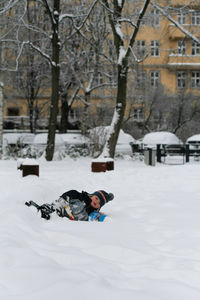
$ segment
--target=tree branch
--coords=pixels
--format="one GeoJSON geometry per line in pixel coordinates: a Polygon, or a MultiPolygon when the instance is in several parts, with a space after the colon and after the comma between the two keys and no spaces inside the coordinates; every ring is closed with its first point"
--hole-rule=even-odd
{"type": "Polygon", "coordinates": [[[196,37],[191,33],[185,29],[176,21],[167,13],[165,12],[163,8],[162,8],[154,2],[152,2],[151,5],[155,8],[160,11],[163,16],[164,16],[171,22],[181,31],[187,36],[188,36],[198,44],[200,44],[200,39],[199,39],[196,37]]]}

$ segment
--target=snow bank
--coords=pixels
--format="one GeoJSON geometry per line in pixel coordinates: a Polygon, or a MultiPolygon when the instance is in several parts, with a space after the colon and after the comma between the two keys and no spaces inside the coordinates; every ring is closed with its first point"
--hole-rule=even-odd
{"type": "Polygon", "coordinates": [[[157,144],[182,144],[181,140],[174,134],[170,132],[166,132],[162,131],[163,132],[152,132],[145,135],[142,142],[145,145],[153,146],[157,144]]]}
{"type": "MultiPolygon", "coordinates": [[[[35,137],[33,141],[33,144],[36,145],[36,144],[45,145],[47,144],[47,133],[43,133],[35,135],[35,137]]],[[[64,141],[61,136],[56,134],[55,137],[55,145],[64,145],[64,141]]]]}
{"type": "MultiPolygon", "coordinates": [[[[132,153],[132,151],[130,143],[136,143],[136,141],[131,135],[126,133],[121,129],[119,135],[116,147],[116,154],[124,154],[131,155],[132,153]]],[[[107,135],[109,132],[109,126],[98,126],[100,127],[96,127],[90,130],[90,135],[91,141],[96,140],[94,141],[100,144],[100,145],[104,145],[106,141],[107,135]]]]}
{"type": "Polygon", "coordinates": [[[42,300],[69,299],[78,300],[91,298],[109,300],[133,299],[142,300],[200,300],[200,235],[199,231],[200,225],[199,210],[200,212],[199,163],[194,163],[178,166],[156,165],[156,167],[146,167],[143,162],[123,161],[115,161],[115,171],[103,173],[94,173],[90,171],[91,161],[87,158],[74,161],[70,159],[56,162],[48,162],[40,160],[40,177],[32,176],[22,177],[21,172],[16,170],[16,161],[0,161],[0,188],[1,192],[0,211],[0,300],[42,300]],[[49,221],[41,219],[35,208],[25,206],[24,202],[28,200],[34,200],[40,204],[55,200],[65,191],[72,188],[92,192],[101,188],[114,193],[115,199],[101,210],[111,216],[111,221],[103,223],[75,222],[55,216],[49,221]]]}
{"type": "Polygon", "coordinates": [[[196,134],[188,138],[186,142],[200,142],[200,134],[196,134]]]}

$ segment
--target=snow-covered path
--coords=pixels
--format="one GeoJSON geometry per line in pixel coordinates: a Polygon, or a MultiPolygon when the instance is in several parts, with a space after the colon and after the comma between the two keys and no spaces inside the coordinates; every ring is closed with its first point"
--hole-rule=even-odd
{"type": "Polygon", "coordinates": [[[0,299],[8,300],[79,299],[132,300],[200,300],[200,187],[199,183],[200,163],[176,166],[158,165],[154,167],[147,167],[141,162],[121,160],[115,162],[115,171],[103,173],[91,173],[90,168],[90,160],[87,158],[74,161],[70,159],[50,163],[40,160],[40,177],[30,176],[22,178],[21,171],[17,170],[15,161],[0,161],[0,295],[0,299]],[[98,189],[104,189],[115,194],[115,199],[101,210],[110,215],[111,219],[104,223],[90,222],[75,222],[53,216],[49,222],[41,218],[34,208],[28,208],[23,203],[28,200],[34,200],[39,203],[51,202],[68,189],[84,190],[92,192],[98,189]]]}

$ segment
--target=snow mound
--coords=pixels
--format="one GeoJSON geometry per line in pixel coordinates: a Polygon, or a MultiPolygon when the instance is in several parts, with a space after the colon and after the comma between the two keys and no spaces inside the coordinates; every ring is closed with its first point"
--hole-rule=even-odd
{"type": "Polygon", "coordinates": [[[186,142],[200,142],[200,134],[196,134],[188,138],[186,142]]]}
{"type": "MultiPolygon", "coordinates": [[[[45,145],[47,144],[47,133],[43,133],[41,134],[37,134],[34,139],[33,142],[34,145],[38,144],[45,145]]],[[[64,141],[62,137],[60,135],[56,135],[55,138],[55,145],[64,145],[64,141]]]]}
{"type": "Polygon", "coordinates": [[[178,145],[182,144],[182,141],[174,134],[170,132],[167,132],[163,131],[161,132],[152,132],[145,135],[143,139],[143,144],[145,145],[154,146],[158,144],[178,144],[178,145]]]}

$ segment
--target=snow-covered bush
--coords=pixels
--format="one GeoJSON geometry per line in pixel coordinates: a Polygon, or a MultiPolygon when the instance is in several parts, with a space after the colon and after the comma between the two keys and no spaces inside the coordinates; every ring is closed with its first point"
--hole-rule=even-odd
{"type": "Polygon", "coordinates": [[[84,157],[89,156],[89,150],[87,148],[83,148],[77,147],[73,145],[74,146],[70,146],[66,151],[66,154],[70,156],[72,158],[77,158],[82,156],[84,157]]]}
{"type": "Polygon", "coordinates": [[[17,160],[19,158],[38,158],[43,155],[43,151],[40,150],[42,149],[37,149],[33,147],[30,145],[25,146],[19,140],[16,144],[15,146],[8,144],[3,148],[3,159],[13,159],[17,160]]]}

